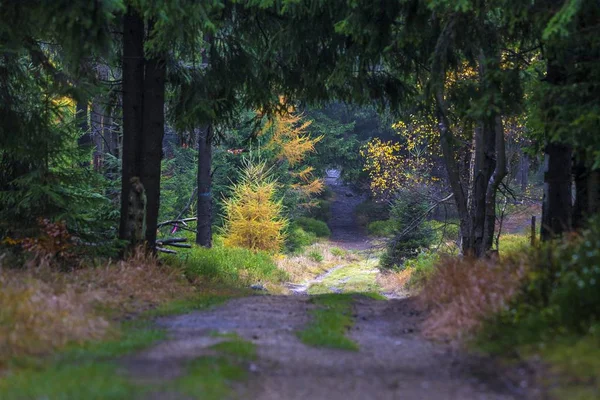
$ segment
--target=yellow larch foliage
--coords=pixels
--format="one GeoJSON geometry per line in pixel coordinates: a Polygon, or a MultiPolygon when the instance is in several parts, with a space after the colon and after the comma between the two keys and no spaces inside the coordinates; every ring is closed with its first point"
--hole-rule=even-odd
{"type": "Polygon", "coordinates": [[[224,245],[232,247],[241,247],[256,251],[262,250],[274,253],[280,250],[284,242],[284,232],[287,222],[282,216],[283,206],[280,200],[276,199],[277,182],[271,179],[265,163],[261,162],[254,164],[250,161],[246,161],[240,182],[233,186],[233,195],[225,201],[225,212],[224,245]]]}
{"type": "Polygon", "coordinates": [[[267,146],[273,149],[280,160],[287,160],[291,167],[303,161],[307,154],[314,151],[315,144],[322,140],[322,136],[312,138],[305,130],[312,124],[311,120],[302,122],[303,114],[290,114],[292,113],[278,116],[270,120],[265,126],[262,133],[271,132],[272,136],[267,146]]]}
{"type": "Polygon", "coordinates": [[[301,164],[308,154],[315,151],[315,145],[323,139],[324,136],[312,137],[307,132],[307,128],[312,124],[311,120],[303,121],[304,117],[302,114],[296,114],[291,111],[275,117],[269,120],[263,129],[261,135],[271,135],[266,147],[274,151],[278,159],[287,161],[292,170],[291,174],[298,178],[298,182],[292,185],[292,189],[296,190],[306,201],[300,206],[310,207],[312,203],[309,199],[323,190],[324,184],[322,180],[314,177],[312,173],[314,169],[311,167],[306,167],[298,172],[294,172],[293,168],[301,164]]]}

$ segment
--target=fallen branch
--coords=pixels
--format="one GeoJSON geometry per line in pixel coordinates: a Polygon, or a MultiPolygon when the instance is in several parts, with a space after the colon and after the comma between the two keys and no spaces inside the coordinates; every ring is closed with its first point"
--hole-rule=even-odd
{"type": "Polygon", "coordinates": [[[195,217],[191,217],[193,218],[177,219],[171,220],[159,223],[158,226],[159,228],[167,225],[182,224],[186,226],[187,226],[187,222],[195,221],[198,219],[195,217]]]}
{"type": "Polygon", "coordinates": [[[177,252],[173,250],[168,249],[160,247],[156,247],[156,250],[160,252],[162,252],[168,254],[177,254],[177,252]]]}
{"type": "Polygon", "coordinates": [[[187,238],[167,238],[169,239],[165,239],[157,240],[156,243],[160,245],[169,245],[173,243],[182,243],[187,242],[187,238]]]}

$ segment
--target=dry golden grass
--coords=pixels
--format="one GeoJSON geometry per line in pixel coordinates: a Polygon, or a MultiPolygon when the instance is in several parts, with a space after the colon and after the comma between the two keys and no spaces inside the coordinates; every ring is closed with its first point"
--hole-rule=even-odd
{"type": "Polygon", "coordinates": [[[35,356],[48,353],[69,343],[102,338],[111,331],[110,318],[117,318],[127,313],[137,313],[169,300],[180,298],[193,291],[191,286],[173,271],[160,265],[156,259],[138,253],[127,260],[115,263],[110,262],[100,267],[86,267],[67,273],[58,271],[48,265],[18,269],[10,269],[0,263],[0,366],[10,358],[29,355],[35,356]]]}
{"type": "Polygon", "coordinates": [[[403,296],[409,293],[407,286],[411,278],[412,273],[412,269],[408,268],[400,271],[392,271],[379,273],[377,277],[377,283],[382,289],[386,293],[393,294],[397,296],[403,296]]]}
{"type": "Polygon", "coordinates": [[[309,281],[339,264],[361,260],[358,256],[349,252],[341,250],[326,243],[316,243],[306,248],[302,254],[286,256],[281,257],[276,260],[277,266],[288,274],[290,278],[290,282],[299,283],[309,281]],[[317,252],[323,257],[323,261],[317,261],[308,255],[313,252],[317,252]]]}
{"type": "Polygon", "coordinates": [[[422,304],[431,311],[424,325],[424,333],[432,337],[456,340],[463,339],[476,331],[481,325],[485,318],[506,308],[509,302],[517,293],[526,273],[525,262],[505,262],[494,260],[478,260],[455,257],[442,258],[434,273],[426,281],[419,297],[422,304]]]}

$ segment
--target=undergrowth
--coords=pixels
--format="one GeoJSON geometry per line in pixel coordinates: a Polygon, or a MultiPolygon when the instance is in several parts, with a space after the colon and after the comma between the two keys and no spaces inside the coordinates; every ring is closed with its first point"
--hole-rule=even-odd
{"type": "Polygon", "coordinates": [[[128,314],[140,313],[172,300],[192,295],[194,288],[182,278],[180,272],[161,265],[156,259],[137,253],[125,261],[117,262],[106,262],[98,266],[82,267],[67,273],[61,271],[52,264],[44,264],[17,269],[4,265],[0,269],[0,368],[13,358],[45,355],[72,343],[81,343],[100,339],[110,335],[112,327],[110,321],[128,314]]]}
{"type": "Polygon", "coordinates": [[[236,286],[246,286],[260,281],[271,282],[281,282],[287,279],[286,273],[277,268],[273,259],[268,253],[261,251],[253,251],[242,248],[233,248],[218,246],[208,249],[195,245],[193,248],[175,255],[165,257],[165,261],[171,265],[183,271],[188,279],[197,283],[222,284],[236,286]]]}

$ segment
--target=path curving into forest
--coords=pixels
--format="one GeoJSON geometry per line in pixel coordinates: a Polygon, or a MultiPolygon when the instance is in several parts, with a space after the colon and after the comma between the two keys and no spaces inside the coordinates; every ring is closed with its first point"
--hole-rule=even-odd
{"type": "Polygon", "coordinates": [[[349,250],[369,250],[372,246],[371,241],[356,220],[355,211],[356,207],[366,199],[366,196],[357,193],[351,187],[344,185],[338,175],[327,175],[325,179],[325,184],[334,192],[334,198],[330,205],[331,217],[328,224],[332,233],[331,238],[331,242],[337,246],[349,250]]]}
{"type": "MultiPolygon", "coordinates": [[[[423,335],[420,328],[426,316],[415,298],[395,298],[380,300],[350,293],[380,291],[376,281],[377,259],[370,256],[368,250],[374,246],[356,222],[354,210],[364,199],[333,177],[326,182],[336,195],[331,207],[332,217],[329,223],[333,245],[349,250],[358,250],[352,260],[343,262],[309,282],[288,286],[293,295],[285,296],[259,295],[232,299],[211,309],[157,319],[156,324],[167,331],[167,339],[151,348],[121,361],[128,376],[150,388],[138,398],[176,400],[233,398],[261,400],[492,400],[542,399],[541,395],[530,388],[528,372],[499,366],[494,359],[478,357],[445,344],[433,342],[423,335]],[[243,379],[227,381],[227,391],[215,396],[208,394],[196,397],[181,392],[177,382],[200,382],[204,375],[190,375],[189,365],[196,360],[210,360],[219,344],[227,344],[232,339],[242,341],[257,351],[252,358],[240,361],[236,368],[243,368],[243,379]],[[314,293],[346,293],[332,295],[350,298],[351,323],[344,335],[358,346],[358,351],[311,346],[300,340],[298,333],[314,322],[316,308],[314,293]]],[[[205,374],[223,367],[211,364],[205,374]]]]}

